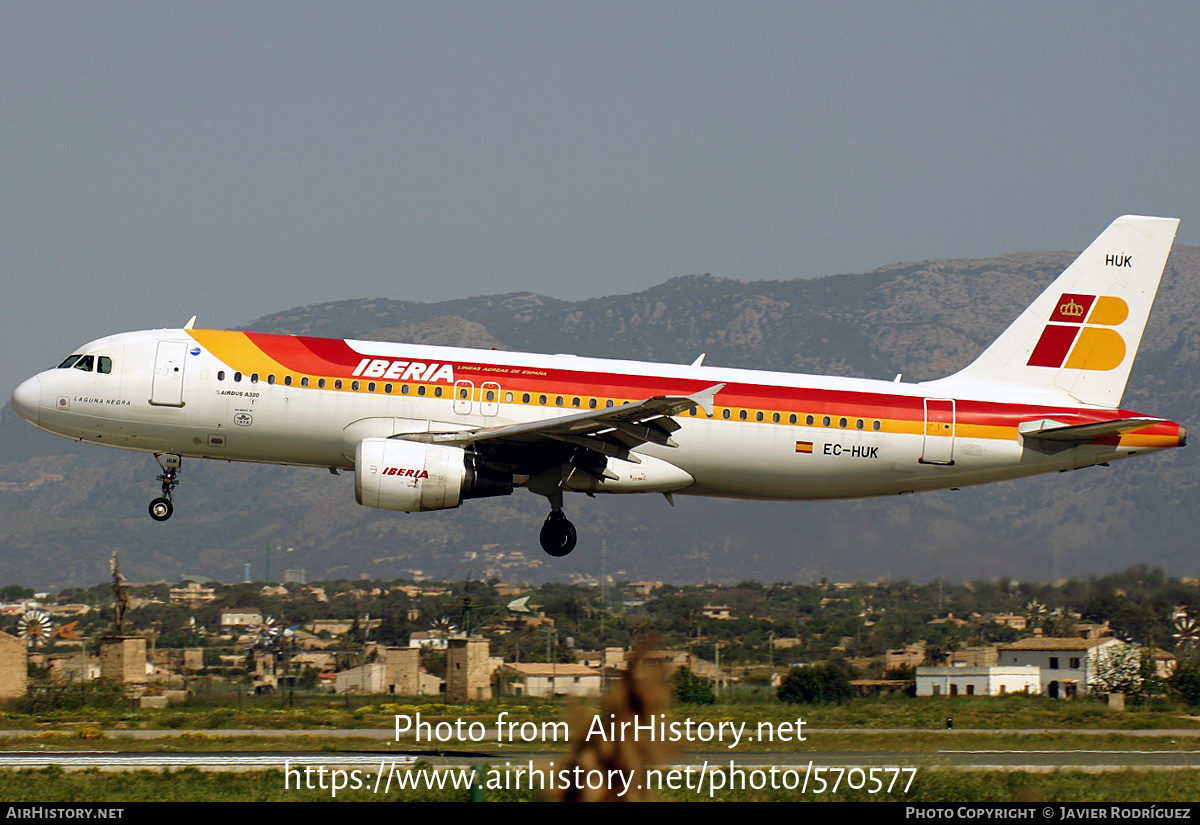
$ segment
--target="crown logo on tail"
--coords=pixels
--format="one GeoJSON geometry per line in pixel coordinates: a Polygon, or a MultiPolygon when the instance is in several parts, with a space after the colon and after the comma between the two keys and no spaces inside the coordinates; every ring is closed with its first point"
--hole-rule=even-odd
{"type": "Polygon", "coordinates": [[[1082,317],[1085,311],[1084,307],[1073,299],[1068,302],[1060,305],[1059,310],[1062,316],[1069,317],[1082,317]]]}

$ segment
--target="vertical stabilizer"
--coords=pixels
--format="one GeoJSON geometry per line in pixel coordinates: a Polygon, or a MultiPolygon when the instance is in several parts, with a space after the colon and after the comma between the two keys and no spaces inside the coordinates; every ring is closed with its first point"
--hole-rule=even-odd
{"type": "Polygon", "coordinates": [[[1172,218],[1126,216],[1117,219],[1024,311],[1010,327],[969,366],[952,376],[925,384],[951,394],[1002,393],[1028,397],[1037,396],[1111,408],[1119,406],[1175,236],[1179,221],[1172,218]]]}

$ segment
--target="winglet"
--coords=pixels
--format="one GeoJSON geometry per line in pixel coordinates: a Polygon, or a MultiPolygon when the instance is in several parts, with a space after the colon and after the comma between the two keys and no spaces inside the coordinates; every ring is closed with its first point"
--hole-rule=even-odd
{"type": "Polygon", "coordinates": [[[715,399],[715,395],[724,388],[727,384],[721,383],[686,397],[691,401],[705,411],[708,415],[712,416],[715,399]]]}
{"type": "Polygon", "coordinates": [[[184,326],[183,329],[188,330],[193,329],[195,323],[197,319],[197,315],[193,315],[184,326]]]}

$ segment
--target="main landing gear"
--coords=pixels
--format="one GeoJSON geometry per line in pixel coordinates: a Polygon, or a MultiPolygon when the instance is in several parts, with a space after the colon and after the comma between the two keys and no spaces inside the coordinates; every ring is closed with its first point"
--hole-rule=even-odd
{"type": "Polygon", "coordinates": [[[162,496],[152,500],[149,505],[149,513],[152,519],[160,522],[168,520],[172,515],[174,510],[172,499],[174,489],[179,483],[178,476],[182,460],[180,455],[173,454],[155,454],[155,458],[164,472],[156,477],[162,484],[162,496]]]}
{"type": "Polygon", "coordinates": [[[530,491],[547,498],[551,506],[551,511],[541,529],[539,538],[542,549],[551,557],[562,557],[571,553],[576,546],[577,536],[575,527],[566,517],[563,511],[562,473],[560,467],[556,466],[530,477],[527,487],[530,491]]]}
{"type": "Polygon", "coordinates": [[[558,507],[553,509],[542,526],[539,537],[542,548],[547,554],[553,557],[562,557],[571,553],[576,546],[577,538],[576,530],[572,522],[567,519],[562,509],[558,507]]]}

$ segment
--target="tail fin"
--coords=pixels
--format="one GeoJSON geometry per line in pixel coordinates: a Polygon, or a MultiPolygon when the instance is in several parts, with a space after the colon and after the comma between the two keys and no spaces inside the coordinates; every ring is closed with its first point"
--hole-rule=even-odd
{"type": "Polygon", "coordinates": [[[1004,391],[1015,395],[1114,408],[1118,408],[1179,223],[1178,219],[1132,216],[1119,217],[1056,279],[976,361],[956,374],[924,384],[952,394],[1004,391]]]}

